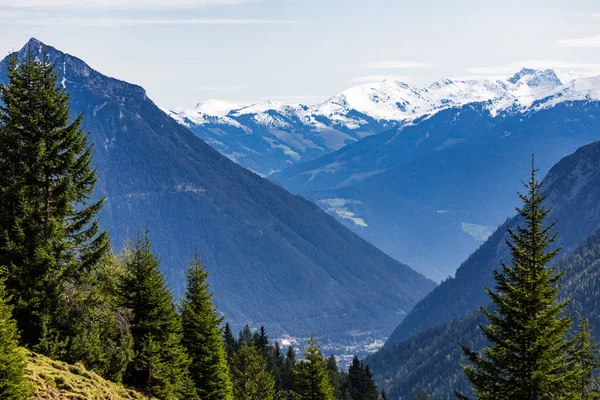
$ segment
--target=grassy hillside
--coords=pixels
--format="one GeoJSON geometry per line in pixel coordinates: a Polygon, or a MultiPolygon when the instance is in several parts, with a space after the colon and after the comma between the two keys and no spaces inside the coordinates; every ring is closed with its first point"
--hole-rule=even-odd
{"type": "Polygon", "coordinates": [[[28,375],[32,386],[34,399],[89,399],[104,400],[147,399],[146,396],[104,379],[92,372],[88,371],[81,365],[71,365],[53,360],[35,353],[29,352],[28,357],[28,375]]]}

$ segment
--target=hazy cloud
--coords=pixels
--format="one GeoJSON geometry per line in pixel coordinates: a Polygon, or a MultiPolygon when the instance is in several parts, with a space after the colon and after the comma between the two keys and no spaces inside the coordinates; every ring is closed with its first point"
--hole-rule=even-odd
{"type": "Polygon", "coordinates": [[[558,47],[577,48],[600,48],[600,34],[595,36],[586,37],[580,38],[568,39],[558,40],[554,42],[554,46],[558,47]]]}
{"type": "Polygon", "coordinates": [[[135,19],[137,18],[109,18],[74,17],[70,18],[35,18],[18,20],[20,24],[58,26],[76,26],[99,27],[124,27],[147,26],[162,26],[185,25],[251,25],[284,24],[293,24],[300,21],[284,20],[258,19],[230,19],[226,18],[202,19],[169,19],[147,18],[135,19]]]}
{"type": "Polygon", "coordinates": [[[590,76],[600,74],[600,64],[590,63],[569,62],[557,60],[523,60],[525,61],[516,62],[504,65],[496,66],[488,66],[467,68],[466,73],[478,76],[491,78],[492,77],[498,78],[500,76],[506,77],[514,74],[522,68],[545,69],[556,69],[574,71],[584,75],[590,76]]]}
{"type": "Polygon", "coordinates": [[[258,1],[256,0],[0,0],[0,7],[13,8],[63,9],[168,9],[177,8],[186,9],[193,9],[214,6],[243,4],[258,1]]]}
{"type": "Polygon", "coordinates": [[[379,61],[375,62],[369,63],[365,65],[366,68],[385,69],[412,69],[429,68],[436,67],[433,64],[424,62],[412,61],[379,61]]]}

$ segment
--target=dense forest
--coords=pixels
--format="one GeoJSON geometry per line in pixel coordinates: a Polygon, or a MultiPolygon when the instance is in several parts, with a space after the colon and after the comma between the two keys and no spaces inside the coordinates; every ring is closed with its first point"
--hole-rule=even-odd
{"type": "Polygon", "coordinates": [[[264,327],[254,333],[248,325],[235,337],[221,315],[214,307],[206,269],[197,253],[187,267],[185,297],[178,302],[174,299],[146,231],[127,244],[121,253],[113,253],[108,232],[103,229],[98,218],[104,199],[91,200],[98,175],[92,164],[92,147],[82,127],[82,116],[71,119],[68,94],[60,85],[52,64],[29,53],[24,60],[10,59],[8,71],[8,84],[1,87],[0,130],[0,314],[0,399],[25,399],[32,395],[26,375],[26,360],[39,354],[74,365],[78,364],[107,379],[128,386],[157,399],[353,399],[379,399],[370,369],[356,358],[348,371],[340,372],[334,357],[325,358],[315,340],[311,338],[300,356],[291,345],[285,349],[270,341],[264,327]]]}

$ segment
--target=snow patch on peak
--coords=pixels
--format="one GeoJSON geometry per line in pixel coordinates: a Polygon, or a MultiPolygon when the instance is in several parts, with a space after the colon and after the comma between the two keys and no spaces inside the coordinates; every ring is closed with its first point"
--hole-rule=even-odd
{"type": "Polygon", "coordinates": [[[198,103],[194,109],[195,112],[212,116],[216,116],[223,117],[227,115],[231,111],[244,107],[244,105],[233,103],[226,101],[215,99],[211,99],[198,103]]]}

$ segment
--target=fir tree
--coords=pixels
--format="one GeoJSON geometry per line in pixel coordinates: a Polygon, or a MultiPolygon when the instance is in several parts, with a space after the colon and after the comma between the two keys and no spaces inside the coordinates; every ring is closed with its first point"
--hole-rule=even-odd
{"type": "Polygon", "coordinates": [[[295,370],[297,391],[294,394],[294,398],[298,400],[334,400],[334,390],[329,381],[329,376],[326,369],[326,365],[319,347],[312,336],[308,342],[308,348],[304,355],[304,361],[298,363],[295,370]]]}
{"type": "Polygon", "coordinates": [[[191,362],[189,370],[190,378],[193,382],[198,396],[204,400],[232,400],[232,389],[224,343],[221,338],[221,332],[220,325],[223,319],[214,308],[212,301],[212,294],[207,283],[208,273],[196,254],[187,272],[187,288],[186,295],[181,304],[181,314],[183,330],[183,338],[182,342],[186,349],[191,362]]]}
{"type": "Polygon", "coordinates": [[[282,378],[284,387],[286,388],[288,392],[292,392],[296,390],[296,378],[294,370],[296,363],[296,352],[293,346],[289,345],[286,353],[284,365],[283,370],[283,376],[282,378]]]}
{"type": "Polygon", "coordinates": [[[326,368],[328,373],[330,383],[334,390],[334,395],[336,399],[340,399],[342,396],[340,374],[335,357],[332,354],[327,360],[326,364],[326,368]]]}
{"type": "Polygon", "coordinates": [[[26,372],[26,359],[22,348],[18,348],[18,336],[16,323],[12,317],[12,306],[9,305],[10,297],[7,295],[4,284],[6,272],[4,268],[0,268],[0,398],[10,400],[21,400],[30,397],[30,390],[27,383],[26,372]]]}
{"type": "Polygon", "coordinates": [[[284,381],[285,369],[285,360],[279,344],[277,341],[271,353],[270,364],[270,369],[275,379],[275,387],[278,392],[286,390],[284,381]]]}
{"type": "MultiPolygon", "coordinates": [[[[525,185],[528,194],[520,196],[524,204],[518,211],[525,223],[524,227],[519,226],[516,231],[508,229],[511,240],[507,242],[512,254],[512,266],[502,264],[502,270],[493,272],[497,290],[486,289],[496,307],[489,310],[482,307],[482,311],[489,321],[488,325],[481,328],[490,345],[485,347],[480,354],[463,347],[465,353],[472,365],[463,367],[472,385],[474,394],[477,399],[543,400],[569,397],[572,393],[574,372],[570,365],[569,349],[570,345],[566,335],[571,325],[570,318],[560,315],[569,301],[559,302],[557,298],[559,287],[558,283],[564,273],[547,266],[560,250],[550,248],[556,237],[550,233],[555,224],[544,226],[544,220],[550,212],[542,205],[544,198],[540,193],[540,184],[536,179],[536,170],[532,167],[530,180],[525,185]]],[[[457,393],[458,398],[466,398],[457,393]]]]}
{"type": "Polygon", "coordinates": [[[258,332],[254,336],[253,343],[254,341],[254,346],[258,348],[259,352],[266,358],[268,358],[269,346],[269,339],[264,326],[261,326],[258,332]]]}
{"type": "Polygon", "coordinates": [[[275,388],[275,382],[273,377],[268,371],[266,361],[256,347],[248,345],[243,341],[241,346],[233,357],[231,373],[232,377],[234,396],[235,400],[274,400],[278,397],[275,388]]]}
{"type": "Polygon", "coordinates": [[[55,320],[59,301],[66,285],[76,282],[101,262],[107,253],[109,246],[107,233],[99,231],[98,216],[104,200],[90,202],[97,179],[96,170],[92,168],[92,147],[88,142],[88,135],[81,129],[82,115],[70,122],[69,96],[58,83],[58,76],[44,54],[41,60],[35,59],[33,54],[29,53],[21,60],[17,60],[17,55],[13,53],[8,64],[8,84],[0,88],[0,200],[0,265],[8,266],[7,291],[13,296],[14,314],[24,343],[30,347],[37,345],[43,333],[47,336],[63,336],[55,320]]]}
{"type": "Polygon", "coordinates": [[[186,389],[186,376],[188,360],[181,342],[181,324],[170,292],[166,285],[164,276],[159,269],[160,262],[152,252],[147,233],[142,237],[138,237],[136,245],[131,251],[126,263],[127,273],[122,289],[126,306],[133,312],[132,333],[136,357],[126,370],[125,382],[161,399],[171,399],[182,395],[186,389]]]}
{"type": "Polygon", "coordinates": [[[355,356],[348,371],[348,382],[349,386],[348,390],[351,395],[353,400],[374,400],[378,399],[378,394],[377,389],[373,381],[373,377],[368,366],[365,368],[358,358],[355,356]]]}
{"type": "Polygon", "coordinates": [[[577,373],[576,382],[576,389],[577,397],[582,400],[595,399],[600,398],[600,389],[597,376],[597,371],[600,366],[600,351],[594,340],[588,320],[580,315],[578,329],[573,341],[573,356],[574,366],[577,373]]]}
{"type": "Polygon", "coordinates": [[[223,332],[223,341],[225,345],[225,348],[228,359],[228,361],[230,364],[234,353],[237,346],[236,341],[232,333],[229,323],[226,323],[223,332]]]}
{"type": "Polygon", "coordinates": [[[249,325],[245,325],[242,331],[240,331],[238,341],[238,345],[240,346],[244,343],[248,345],[253,345],[254,341],[254,337],[252,333],[251,329],[249,325]]]}
{"type": "Polygon", "coordinates": [[[382,389],[381,394],[380,396],[381,400],[388,400],[385,390],[382,389]]]}

